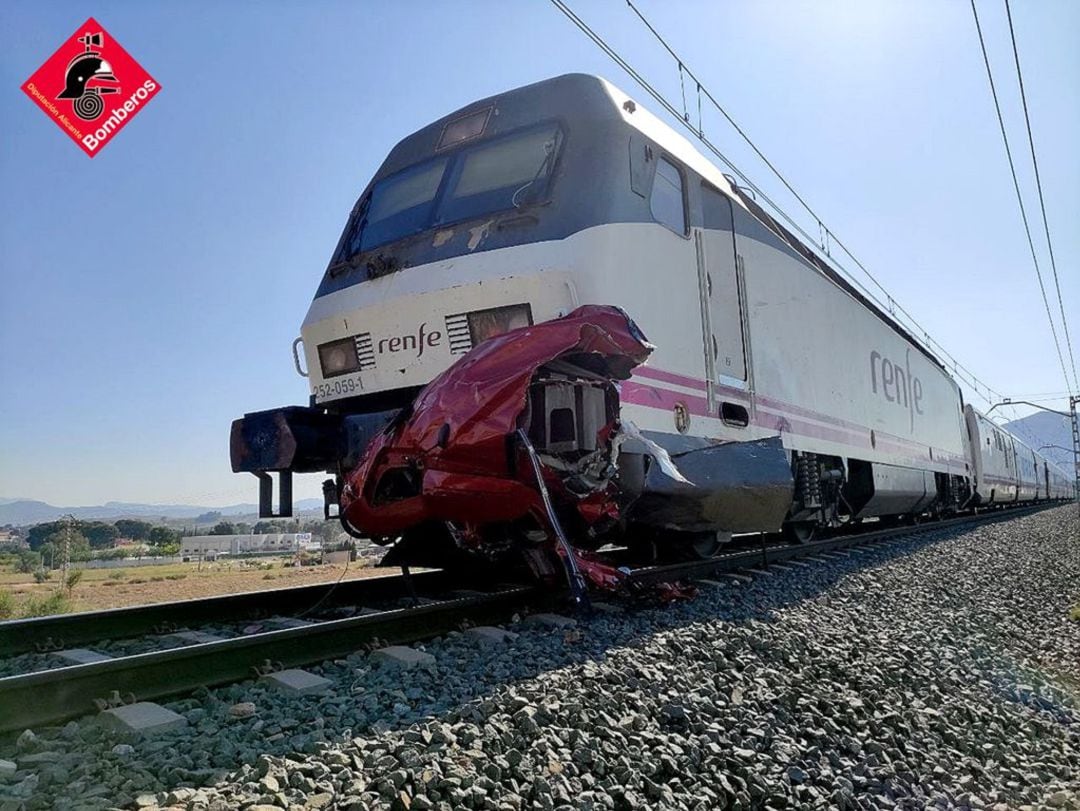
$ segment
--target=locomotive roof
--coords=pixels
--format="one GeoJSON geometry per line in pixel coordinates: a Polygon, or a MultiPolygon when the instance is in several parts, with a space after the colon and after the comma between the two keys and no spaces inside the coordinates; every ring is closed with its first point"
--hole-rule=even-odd
{"type": "Polygon", "coordinates": [[[782,225],[699,151],[691,142],[612,83],[598,75],[571,73],[543,80],[472,102],[405,137],[393,148],[371,181],[370,185],[435,153],[447,124],[489,108],[497,112],[487,125],[486,134],[493,135],[520,127],[525,120],[530,122],[549,118],[567,120],[573,128],[595,122],[622,121],[659,145],[669,154],[704,178],[761,223],[800,258],[869,310],[938,367],[947,372],[940,360],[922,343],[821,258],[818,254],[782,225]]]}

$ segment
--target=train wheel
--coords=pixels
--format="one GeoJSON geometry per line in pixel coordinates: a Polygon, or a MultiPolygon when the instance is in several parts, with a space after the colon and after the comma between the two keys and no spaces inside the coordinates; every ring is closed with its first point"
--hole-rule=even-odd
{"type": "Polygon", "coordinates": [[[684,560],[705,560],[716,556],[722,548],[730,539],[730,533],[712,532],[699,532],[695,533],[685,533],[686,537],[678,540],[676,550],[678,557],[684,560]]]}
{"type": "Polygon", "coordinates": [[[716,556],[732,536],[726,532],[706,531],[698,532],[667,530],[642,533],[629,540],[627,544],[635,561],[645,565],[664,563],[706,560],[716,556]]]}
{"type": "Polygon", "coordinates": [[[792,522],[784,524],[784,534],[787,539],[796,543],[803,544],[808,543],[813,540],[816,533],[817,527],[816,522],[792,522]]]}

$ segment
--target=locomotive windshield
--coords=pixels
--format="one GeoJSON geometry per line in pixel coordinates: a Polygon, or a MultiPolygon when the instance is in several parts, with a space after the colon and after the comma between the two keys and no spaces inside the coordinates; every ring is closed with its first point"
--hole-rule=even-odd
{"type": "Polygon", "coordinates": [[[361,203],[349,224],[335,264],[341,264],[364,252],[426,230],[538,202],[546,197],[561,141],[561,131],[556,124],[547,124],[482,142],[407,168],[377,182],[361,203]]]}

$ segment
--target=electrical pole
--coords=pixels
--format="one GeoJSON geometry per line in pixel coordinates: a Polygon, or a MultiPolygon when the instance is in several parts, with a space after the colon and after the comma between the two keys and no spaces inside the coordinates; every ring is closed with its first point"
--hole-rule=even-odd
{"type": "Polygon", "coordinates": [[[1080,421],[1078,421],[1078,416],[1077,407],[1080,402],[1080,396],[1073,395],[1069,397],[1074,461],[1074,486],[1078,508],[1080,511],[1080,421]]]}
{"type": "Polygon", "coordinates": [[[70,565],[71,541],[71,534],[74,517],[71,515],[66,515],[63,519],[63,526],[61,534],[61,550],[60,580],[59,589],[62,590],[67,581],[69,567],[70,565]]]}

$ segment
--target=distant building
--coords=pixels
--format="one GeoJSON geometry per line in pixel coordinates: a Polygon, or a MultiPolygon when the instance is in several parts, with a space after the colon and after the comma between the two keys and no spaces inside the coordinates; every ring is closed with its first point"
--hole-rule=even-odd
{"type": "Polygon", "coordinates": [[[14,532],[7,530],[0,530],[0,544],[21,547],[27,547],[28,545],[25,539],[17,536],[14,532]]]}
{"type": "Polygon", "coordinates": [[[321,549],[321,542],[313,539],[312,533],[280,533],[278,534],[244,535],[210,535],[185,537],[181,539],[180,555],[185,558],[196,557],[212,558],[222,555],[236,556],[291,553],[299,551],[321,549]]]}

